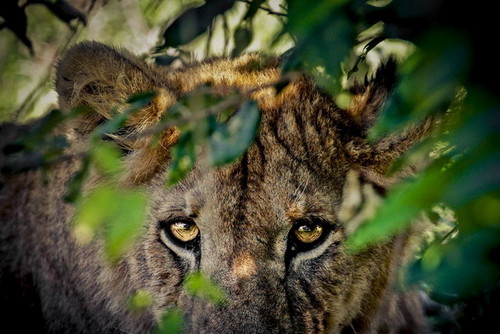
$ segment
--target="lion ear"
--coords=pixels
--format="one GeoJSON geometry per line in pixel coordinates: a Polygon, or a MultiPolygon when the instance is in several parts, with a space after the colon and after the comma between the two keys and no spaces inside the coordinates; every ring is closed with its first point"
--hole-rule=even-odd
{"type": "Polygon", "coordinates": [[[365,135],[374,122],[394,88],[396,80],[396,60],[391,58],[380,66],[371,79],[365,78],[364,82],[356,82],[351,86],[349,90],[352,97],[351,102],[346,111],[358,129],[365,135]]]}
{"type": "Polygon", "coordinates": [[[80,120],[79,132],[87,132],[104,120],[111,118],[119,105],[122,104],[134,94],[148,92],[155,92],[157,96],[146,110],[134,114],[134,118],[129,120],[129,124],[134,123],[143,127],[158,120],[168,107],[173,104],[175,99],[166,79],[166,75],[133,55],[125,51],[120,51],[97,42],[85,42],[72,47],[58,64],[56,76],[56,89],[59,96],[59,103],[62,110],[69,110],[81,106],[90,107],[93,112],[80,120]]]}
{"type": "Polygon", "coordinates": [[[145,136],[139,135],[143,130],[152,126],[158,122],[162,116],[175,102],[175,87],[168,79],[168,75],[160,69],[151,66],[135,56],[125,51],[120,51],[105,45],[95,42],[84,42],[71,48],[57,66],[56,81],[56,89],[59,95],[59,101],[61,109],[70,110],[81,106],[91,108],[90,112],[86,112],[71,123],[71,127],[80,134],[85,135],[91,132],[95,127],[126,108],[125,101],[135,94],[147,92],[153,92],[155,96],[148,105],[132,113],[127,119],[125,126],[118,133],[108,136],[116,141],[127,154],[126,159],[132,173],[128,177],[134,182],[142,182],[154,173],[159,161],[168,158],[169,147],[175,143],[178,137],[178,129],[168,129],[163,132],[157,143],[153,145],[152,136],[145,136]]]}
{"type": "Polygon", "coordinates": [[[354,140],[347,143],[346,148],[351,158],[359,165],[365,167],[383,174],[395,160],[424,138],[430,135],[433,130],[440,123],[438,119],[431,117],[425,119],[419,123],[415,124],[390,135],[381,138],[375,142],[367,142],[366,138],[369,130],[373,125],[376,119],[390,95],[393,91],[396,83],[396,75],[397,63],[395,59],[390,58],[386,63],[380,66],[371,80],[365,79],[365,83],[356,83],[351,88],[352,100],[350,105],[346,111],[350,119],[354,124],[355,133],[359,136],[354,140]]]}

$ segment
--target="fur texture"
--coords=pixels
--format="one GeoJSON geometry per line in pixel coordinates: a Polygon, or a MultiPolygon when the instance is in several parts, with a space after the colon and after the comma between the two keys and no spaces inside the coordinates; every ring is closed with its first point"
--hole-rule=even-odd
{"type": "MultiPolygon", "coordinates": [[[[217,59],[175,70],[148,65],[132,55],[98,43],[88,42],[73,47],[59,63],[56,85],[64,111],[84,104],[94,110],[67,124],[62,131],[74,143],[70,151],[85,147],[90,131],[112,115],[110,111],[134,93],[149,91],[158,92],[152,103],[129,119],[124,131],[112,137],[129,153],[122,158],[127,171],[122,186],[143,188],[151,197],[148,218],[143,236],[117,265],[103,261],[102,241],[98,238],[88,245],[77,244],[71,237],[69,223],[75,209],[62,200],[67,182],[80,166],[79,159],[60,162],[48,173],[49,185],[44,185],[39,171],[33,171],[2,179],[0,236],[1,273],[4,315],[11,320],[24,319],[20,326],[28,330],[55,333],[140,333],[151,331],[166,308],[177,306],[185,313],[185,332],[209,333],[425,333],[427,329],[418,299],[413,294],[396,292],[393,285],[410,244],[411,230],[356,255],[344,250],[345,227],[337,216],[343,201],[343,190],[348,171],[355,170],[382,189],[388,185],[383,175],[391,162],[426,133],[426,126],[371,144],[366,142],[366,132],[393,86],[394,64],[388,63],[371,82],[353,89],[354,101],[350,110],[341,110],[306,77],[296,78],[277,95],[272,85],[280,80],[279,60],[255,55],[246,55],[236,59],[217,59]],[[152,145],[152,137],[136,135],[157,123],[179,97],[206,83],[222,97],[236,88],[249,93],[263,111],[259,133],[247,153],[236,162],[218,169],[208,169],[201,161],[183,182],[170,189],[163,187],[170,148],[179,138],[179,129],[165,129],[158,145],[152,145]],[[181,284],[188,273],[198,270],[222,287],[229,296],[224,304],[216,305],[188,295],[181,284]],[[187,218],[198,226],[201,238],[196,249],[187,250],[161,237],[164,222],[187,218]],[[328,231],[318,244],[305,250],[291,243],[293,226],[304,221],[320,221],[328,231]],[[144,312],[129,311],[126,300],[138,290],[150,291],[154,304],[144,312]]],[[[99,182],[99,176],[93,175],[86,185],[86,190],[99,182]]]]}

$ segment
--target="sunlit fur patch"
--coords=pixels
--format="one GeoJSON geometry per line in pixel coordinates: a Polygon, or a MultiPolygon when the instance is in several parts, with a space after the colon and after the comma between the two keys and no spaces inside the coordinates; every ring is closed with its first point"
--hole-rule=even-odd
{"type": "Polygon", "coordinates": [[[257,271],[257,267],[254,258],[248,253],[243,253],[234,259],[232,266],[232,275],[240,279],[248,278],[249,277],[255,275],[257,271]]]}
{"type": "Polygon", "coordinates": [[[305,217],[306,213],[305,203],[302,201],[295,201],[290,207],[285,214],[287,218],[291,220],[291,221],[295,221],[301,219],[305,217]]]}

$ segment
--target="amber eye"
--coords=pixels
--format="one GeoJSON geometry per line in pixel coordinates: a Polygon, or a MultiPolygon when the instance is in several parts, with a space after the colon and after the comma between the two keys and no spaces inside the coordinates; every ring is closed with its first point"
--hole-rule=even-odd
{"type": "Polygon", "coordinates": [[[182,221],[177,221],[179,222],[174,222],[169,225],[169,228],[172,236],[180,241],[184,242],[188,242],[194,240],[199,234],[199,229],[196,224],[192,222],[182,221]]]}
{"type": "Polygon", "coordinates": [[[323,232],[323,228],[322,224],[314,222],[305,222],[297,225],[294,231],[294,234],[297,240],[303,243],[309,244],[314,242],[318,240],[322,236],[323,232]]]}

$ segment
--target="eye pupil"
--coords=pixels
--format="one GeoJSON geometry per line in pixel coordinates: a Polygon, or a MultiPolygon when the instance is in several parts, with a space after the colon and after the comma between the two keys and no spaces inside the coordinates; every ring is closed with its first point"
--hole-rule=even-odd
{"type": "Polygon", "coordinates": [[[175,222],[170,225],[170,230],[173,236],[181,241],[186,242],[193,240],[198,236],[199,232],[199,230],[196,224],[187,222],[175,222]]]}

